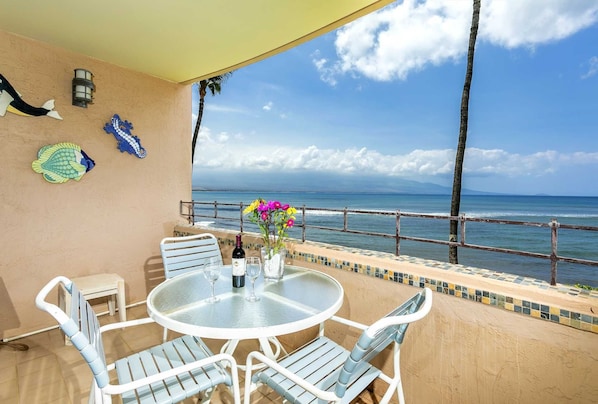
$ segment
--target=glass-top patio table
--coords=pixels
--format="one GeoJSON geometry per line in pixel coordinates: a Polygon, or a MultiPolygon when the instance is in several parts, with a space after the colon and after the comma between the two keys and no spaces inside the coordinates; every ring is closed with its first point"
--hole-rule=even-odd
{"type": "Polygon", "coordinates": [[[148,315],[161,325],[176,332],[207,338],[228,340],[223,347],[224,352],[233,353],[239,341],[246,339],[258,339],[264,354],[272,358],[278,357],[281,347],[275,337],[280,335],[293,333],[319,324],[332,317],[342,305],[344,292],[340,283],[330,276],[321,272],[299,267],[286,265],[283,279],[277,282],[265,281],[261,275],[256,282],[256,293],[261,299],[255,303],[245,300],[251,289],[250,280],[246,279],[246,287],[237,289],[232,287],[231,266],[224,266],[215,287],[216,293],[220,300],[216,303],[208,303],[207,299],[210,295],[210,285],[200,270],[175,277],[165,281],[154,288],[147,297],[148,315]],[[269,341],[275,345],[276,353],[272,350],[269,341]]]}

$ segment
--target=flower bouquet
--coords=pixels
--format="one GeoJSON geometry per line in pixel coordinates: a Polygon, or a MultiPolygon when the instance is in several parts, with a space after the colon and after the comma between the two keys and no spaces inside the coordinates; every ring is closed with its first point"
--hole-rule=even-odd
{"type": "Polygon", "coordinates": [[[249,205],[242,213],[248,216],[249,220],[254,223],[259,227],[264,244],[262,251],[262,258],[264,266],[264,275],[266,279],[278,279],[282,277],[282,272],[284,269],[284,259],[286,255],[285,240],[287,236],[287,229],[293,227],[295,222],[295,215],[297,210],[287,204],[283,205],[278,201],[266,201],[262,198],[258,198],[249,205]]]}

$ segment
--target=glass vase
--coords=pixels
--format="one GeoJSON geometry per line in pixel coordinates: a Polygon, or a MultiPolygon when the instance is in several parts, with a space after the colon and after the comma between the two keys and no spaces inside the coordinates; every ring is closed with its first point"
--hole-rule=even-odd
{"type": "Polygon", "coordinates": [[[286,249],[280,248],[276,253],[273,248],[261,247],[261,256],[263,264],[263,269],[264,279],[267,281],[276,281],[281,280],[284,274],[284,270],[286,254],[286,249]]]}

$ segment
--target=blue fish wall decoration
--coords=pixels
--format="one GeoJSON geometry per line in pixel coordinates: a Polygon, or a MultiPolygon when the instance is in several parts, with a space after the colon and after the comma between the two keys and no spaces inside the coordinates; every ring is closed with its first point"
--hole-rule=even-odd
{"type": "Polygon", "coordinates": [[[62,120],[62,118],[57,111],[54,111],[54,101],[53,99],[46,102],[40,107],[34,107],[23,101],[20,95],[8,81],[4,76],[0,74],[0,116],[4,116],[7,111],[16,114],[24,116],[48,116],[57,119],[62,120]]]}
{"type": "Polygon", "coordinates": [[[141,146],[139,137],[130,134],[133,127],[132,123],[121,119],[118,114],[114,114],[110,122],[105,124],[104,129],[106,133],[111,134],[115,137],[118,143],[118,149],[122,152],[126,152],[133,154],[139,158],[146,158],[146,150],[141,146]]]}
{"type": "Polygon", "coordinates": [[[43,146],[38,152],[38,159],[32,162],[32,169],[36,172],[42,174],[45,180],[51,183],[64,183],[71,179],[79,181],[85,173],[89,171],[95,166],[95,162],[77,145],[72,143],[66,142],[43,146]]]}

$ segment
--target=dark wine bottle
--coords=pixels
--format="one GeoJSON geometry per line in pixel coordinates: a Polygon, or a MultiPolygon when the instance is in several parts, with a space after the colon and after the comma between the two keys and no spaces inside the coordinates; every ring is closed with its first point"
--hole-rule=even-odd
{"type": "Polygon", "coordinates": [[[236,245],[232,253],[232,284],[234,288],[239,288],[244,287],[245,283],[245,267],[246,263],[245,256],[245,252],[242,247],[241,233],[236,236],[236,245]]]}

